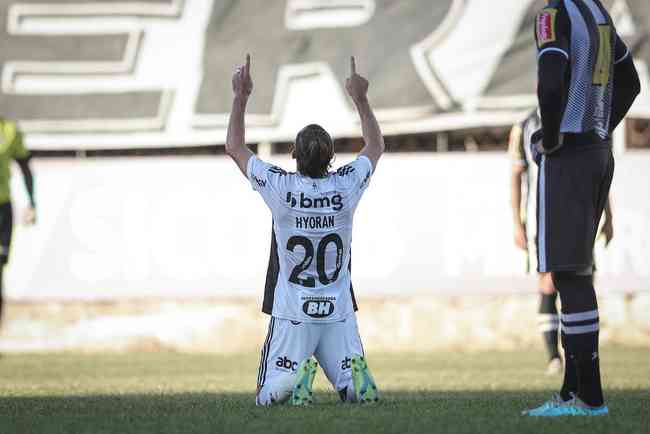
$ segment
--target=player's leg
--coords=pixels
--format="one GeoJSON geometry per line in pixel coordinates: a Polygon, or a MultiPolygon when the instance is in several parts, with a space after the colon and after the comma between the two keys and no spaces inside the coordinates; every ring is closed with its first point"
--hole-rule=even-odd
{"type": "Polygon", "coordinates": [[[562,372],[562,364],[558,346],[559,326],[559,318],[557,308],[557,292],[553,284],[551,273],[539,273],[540,303],[538,314],[538,326],[544,341],[548,356],[548,363],[547,374],[551,375],[555,375],[562,372]]]}
{"type": "Polygon", "coordinates": [[[579,415],[593,415],[608,414],[608,409],[604,405],[600,378],[598,345],[599,317],[595,291],[591,280],[593,247],[598,225],[611,184],[614,164],[610,150],[592,150],[562,157],[543,159],[540,171],[540,188],[538,217],[540,228],[540,271],[553,271],[553,281],[560,295],[562,307],[562,341],[567,361],[567,366],[561,395],[526,414],[540,416],[579,415]]]}
{"type": "MultiPolygon", "coordinates": [[[[568,401],[572,399],[572,397],[578,393],[578,388],[577,367],[571,357],[565,357],[564,366],[564,378],[560,394],[561,399],[564,401],[568,401]]],[[[560,332],[562,348],[566,351],[567,346],[566,335],[560,332]]],[[[592,273],[591,278],[592,287],[594,282],[594,277],[592,273]]]]}
{"type": "Polygon", "coordinates": [[[351,314],[343,321],[327,324],[315,352],[316,357],[320,363],[328,379],[338,393],[343,402],[370,402],[378,400],[378,394],[377,387],[371,374],[366,361],[355,314],[351,314]]]}
{"type": "Polygon", "coordinates": [[[0,328],[2,325],[4,306],[4,298],[3,294],[4,290],[3,285],[3,278],[4,264],[0,265],[0,328]]]}
{"type": "Polygon", "coordinates": [[[13,226],[13,212],[11,203],[7,201],[7,203],[0,205],[0,326],[1,328],[4,317],[4,270],[8,261],[11,243],[13,226]]]}
{"type": "Polygon", "coordinates": [[[601,385],[598,348],[599,326],[599,318],[596,294],[591,279],[591,270],[586,270],[582,273],[570,272],[554,272],[554,279],[562,299],[562,335],[566,356],[574,366],[575,372],[575,378],[565,382],[561,391],[562,397],[566,400],[572,398],[571,394],[575,393],[583,402],[593,407],[601,407],[604,402],[601,385]],[[573,380],[576,384],[567,384],[573,380]]]}
{"type": "Polygon", "coordinates": [[[560,295],[562,303],[562,332],[567,358],[571,358],[576,368],[577,397],[590,407],[606,409],[601,384],[599,346],[599,315],[593,275],[594,268],[593,249],[600,221],[608,198],[614,170],[614,160],[611,151],[594,153],[591,159],[595,174],[601,174],[600,185],[594,185],[592,191],[588,191],[584,196],[597,198],[592,204],[593,208],[586,211],[585,216],[593,223],[584,236],[588,242],[584,249],[591,261],[585,269],[568,272],[555,272],[553,278],[560,295]],[[600,172],[599,167],[603,168],[600,172]]]}
{"type": "Polygon", "coordinates": [[[261,354],[261,359],[258,374],[257,396],[256,403],[264,406],[283,403],[287,402],[291,397],[298,374],[302,374],[307,364],[302,362],[311,358],[314,350],[316,338],[313,334],[314,332],[307,324],[271,317],[268,333],[261,354]]]}

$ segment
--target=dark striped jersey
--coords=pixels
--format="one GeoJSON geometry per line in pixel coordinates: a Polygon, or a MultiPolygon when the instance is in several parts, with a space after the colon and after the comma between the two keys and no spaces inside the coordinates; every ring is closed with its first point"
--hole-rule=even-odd
{"type": "Polygon", "coordinates": [[[609,14],[602,4],[600,0],[554,0],[536,16],[535,33],[538,50],[538,58],[549,53],[558,53],[566,57],[569,63],[568,97],[559,133],[594,133],[603,140],[609,139],[613,91],[613,73],[615,64],[625,59],[629,54],[629,50],[618,35],[609,14]]]}

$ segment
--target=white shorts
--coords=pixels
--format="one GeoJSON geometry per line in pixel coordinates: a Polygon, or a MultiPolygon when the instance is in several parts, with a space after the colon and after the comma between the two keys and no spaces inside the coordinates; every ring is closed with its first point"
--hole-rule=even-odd
{"type": "Polygon", "coordinates": [[[261,359],[258,376],[258,392],[268,382],[276,382],[283,377],[290,377],[294,375],[299,364],[304,360],[314,355],[334,388],[340,393],[351,384],[351,357],[364,354],[358,330],[356,315],[352,314],[342,321],[326,323],[304,323],[271,317],[268,334],[261,353],[261,359]]]}

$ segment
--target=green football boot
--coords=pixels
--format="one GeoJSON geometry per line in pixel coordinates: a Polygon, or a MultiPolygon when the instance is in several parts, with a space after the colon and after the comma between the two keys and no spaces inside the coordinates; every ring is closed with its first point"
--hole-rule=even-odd
{"type": "Polygon", "coordinates": [[[562,401],[559,395],[553,397],[550,401],[537,408],[522,413],[526,416],[539,417],[583,416],[602,416],[610,414],[607,406],[603,404],[602,406],[594,407],[588,405],[574,395],[572,399],[568,401],[562,401]]]}
{"type": "Polygon", "coordinates": [[[362,403],[370,403],[377,402],[379,399],[378,389],[366,362],[364,356],[354,356],[351,361],[353,385],[357,402],[362,403]]]}
{"type": "Polygon", "coordinates": [[[318,367],[318,363],[311,358],[309,358],[300,363],[297,369],[294,382],[293,390],[290,401],[290,404],[296,406],[303,406],[313,404],[313,393],[312,389],[313,383],[318,367]]]}

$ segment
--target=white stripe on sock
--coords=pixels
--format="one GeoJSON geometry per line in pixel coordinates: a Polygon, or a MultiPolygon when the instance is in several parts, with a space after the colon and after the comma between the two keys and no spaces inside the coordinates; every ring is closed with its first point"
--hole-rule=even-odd
{"type": "Polygon", "coordinates": [[[547,322],[558,322],[559,320],[559,315],[555,314],[545,314],[541,313],[537,315],[538,319],[538,323],[547,322]]]}
{"type": "Polygon", "coordinates": [[[594,319],[598,319],[599,315],[598,314],[598,309],[595,310],[571,314],[566,314],[562,313],[561,318],[563,322],[574,322],[590,320],[594,319]]]}
{"type": "Polygon", "coordinates": [[[593,333],[599,331],[599,326],[598,322],[593,324],[586,325],[580,326],[570,326],[562,325],[562,332],[568,335],[585,334],[589,333],[593,333]]]}
{"type": "Polygon", "coordinates": [[[559,329],[559,323],[548,323],[546,324],[541,324],[538,326],[538,330],[543,333],[547,332],[556,331],[559,329]]]}

